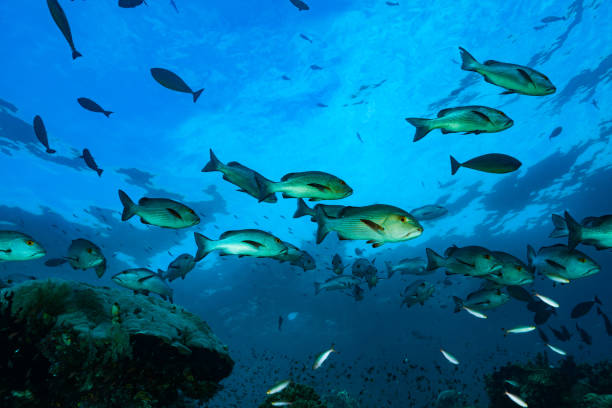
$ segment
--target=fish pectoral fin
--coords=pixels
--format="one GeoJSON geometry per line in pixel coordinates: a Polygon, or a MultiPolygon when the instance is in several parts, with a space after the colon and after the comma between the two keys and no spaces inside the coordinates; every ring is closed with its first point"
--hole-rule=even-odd
{"type": "Polygon", "coordinates": [[[151,224],[142,218],[140,219],[142,220],[140,220],[142,224],[151,225],[151,224]]]}
{"type": "Polygon", "coordinates": [[[257,249],[258,249],[264,245],[258,242],[250,240],[245,240],[241,241],[252,246],[257,249]]]}
{"type": "Polygon", "coordinates": [[[157,275],[153,274],[139,279],[138,278],[138,282],[142,283],[143,282],[157,275]]]}
{"type": "Polygon", "coordinates": [[[492,123],[491,119],[486,115],[483,113],[476,110],[472,110],[471,112],[484,120],[490,123],[492,123]]]}
{"type": "Polygon", "coordinates": [[[548,259],[545,260],[547,264],[554,267],[558,269],[565,270],[566,270],[566,267],[552,260],[548,259]]]}
{"type": "Polygon", "coordinates": [[[500,95],[506,95],[513,94],[516,92],[511,90],[507,90],[502,92],[501,91],[500,95]]]}
{"type": "Polygon", "coordinates": [[[383,227],[376,223],[370,220],[365,219],[361,219],[359,220],[373,230],[380,233],[380,232],[384,231],[384,227],[383,227]]]}
{"type": "Polygon", "coordinates": [[[13,252],[12,251],[12,249],[0,249],[0,252],[9,253],[13,252]]]}
{"type": "Polygon", "coordinates": [[[456,258],[457,262],[464,265],[468,266],[472,268],[475,268],[475,264],[472,264],[468,262],[466,262],[458,258],[456,258]]]}
{"type": "Polygon", "coordinates": [[[373,244],[372,245],[373,248],[377,248],[383,245],[383,243],[381,242],[377,242],[373,244]]]}
{"type": "Polygon", "coordinates": [[[535,86],[535,84],[533,80],[528,73],[524,70],[520,68],[517,68],[518,73],[528,82],[534,86],[535,86]]]}
{"type": "Polygon", "coordinates": [[[248,192],[244,189],[241,188],[236,190],[239,192],[243,192],[245,193],[248,192]]]}
{"type": "Polygon", "coordinates": [[[167,208],[167,210],[170,214],[178,219],[182,219],[182,216],[175,210],[171,208],[167,208]]]}
{"type": "Polygon", "coordinates": [[[321,184],[315,183],[309,183],[308,185],[317,189],[322,192],[326,191],[330,191],[331,189],[327,186],[321,184]]]}

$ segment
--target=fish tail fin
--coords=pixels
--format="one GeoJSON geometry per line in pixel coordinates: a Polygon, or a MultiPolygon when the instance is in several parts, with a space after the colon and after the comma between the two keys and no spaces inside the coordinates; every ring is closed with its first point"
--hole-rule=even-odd
{"type": "Polygon", "coordinates": [[[219,171],[223,167],[223,163],[217,158],[212,149],[209,149],[210,156],[210,160],[209,161],[201,171],[202,172],[208,172],[219,171]]]}
{"type": "Polygon", "coordinates": [[[166,271],[161,270],[163,269],[158,269],[157,272],[160,277],[164,280],[167,280],[166,271]]]}
{"type": "Polygon", "coordinates": [[[460,54],[462,61],[461,69],[468,71],[476,71],[481,64],[471,55],[468,51],[461,47],[460,48],[459,46],[460,54]]]}
{"type": "Polygon", "coordinates": [[[111,114],[115,112],[109,111],[103,111],[103,113],[107,118],[110,117],[111,114]]]}
{"type": "Polygon", "coordinates": [[[552,221],[554,225],[554,229],[549,236],[549,238],[555,238],[564,237],[568,235],[567,224],[565,220],[562,216],[556,214],[552,214],[552,221]]]}
{"type": "Polygon", "coordinates": [[[384,262],[387,269],[387,277],[388,279],[392,277],[394,274],[393,265],[391,261],[386,261],[384,262]]]}
{"type": "Polygon", "coordinates": [[[257,198],[260,203],[264,201],[275,194],[274,185],[275,183],[271,181],[266,179],[262,176],[256,172],[255,176],[255,180],[259,190],[257,198]]]}
{"type": "Polygon", "coordinates": [[[316,240],[317,244],[321,243],[329,233],[331,230],[329,227],[327,222],[328,220],[327,216],[324,211],[321,207],[317,207],[315,211],[317,212],[315,216],[318,227],[316,235],[316,240]]]}
{"type": "Polygon", "coordinates": [[[431,120],[422,118],[406,118],[405,120],[416,128],[415,134],[413,140],[413,142],[420,140],[426,136],[433,129],[431,126],[431,120]]]}
{"type": "Polygon", "coordinates": [[[597,307],[597,315],[602,315],[603,313],[599,307],[597,307]]]}
{"type": "Polygon", "coordinates": [[[47,148],[46,151],[46,153],[51,154],[57,153],[56,152],[56,150],[49,148],[47,148]]]}
{"type": "Polygon", "coordinates": [[[213,241],[201,234],[196,232],[194,236],[197,247],[197,253],[196,251],[195,261],[197,262],[204,258],[214,249],[213,241]]]}
{"type": "Polygon", "coordinates": [[[536,257],[536,253],[534,249],[531,245],[527,245],[527,252],[528,266],[529,270],[533,272],[534,268],[534,261],[536,257]]]}
{"type": "Polygon", "coordinates": [[[204,88],[201,89],[195,92],[193,92],[193,102],[196,103],[201,94],[204,90],[204,88]]]}
{"type": "Polygon", "coordinates": [[[98,278],[101,278],[104,274],[106,270],[106,261],[103,262],[95,267],[95,272],[98,278]]]}
{"type": "Polygon", "coordinates": [[[98,169],[100,168],[96,169],[96,171],[99,177],[101,177],[102,174],[104,170],[102,169],[98,169]]]}
{"type": "Polygon", "coordinates": [[[595,303],[599,304],[597,305],[602,305],[602,303],[600,299],[599,299],[597,295],[596,295],[594,299],[595,303]]]}
{"type": "Polygon", "coordinates": [[[456,296],[453,296],[453,300],[455,304],[454,311],[454,313],[459,313],[463,306],[463,300],[460,298],[456,296]]]}
{"type": "Polygon", "coordinates": [[[321,283],[319,282],[314,282],[315,294],[316,295],[318,295],[319,294],[321,290],[320,285],[321,287],[321,283]]]}
{"type": "Polygon", "coordinates": [[[82,56],[81,52],[80,54],[76,49],[72,51],[72,59],[74,60],[79,57],[83,57],[82,56]]]}
{"type": "Polygon", "coordinates": [[[315,213],[312,208],[308,207],[308,206],[302,198],[298,198],[297,203],[297,208],[293,216],[293,218],[299,218],[308,215],[314,216],[315,213]]]}
{"type": "Polygon", "coordinates": [[[136,214],[137,206],[129,197],[124,191],[118,190],[119,198],[123,206],[122,221],[130,220],[129,219],[136,214]]]}
{"type": "Polygon", "coordinates": [[[442,266],[442,262],[444,261],[444,258],[431,249],[426,247],[427,263],[426,269],[430,271],[437,269],[442,266]]]}
{"type": "Polygon", "coordinates": [[[451,154],[450,158],[451,166],[451,174],[454,175],[455,175],[458,170],[461,166],[461,165],[451,154]]]}
{"type": "Polygon", "coordinates": [[[571,217],[571,215],[566,210],[565,214],[565,221],[567,225],[568,233],[568,247],[573,250],[582,240],[582,226],[571,217]]]}

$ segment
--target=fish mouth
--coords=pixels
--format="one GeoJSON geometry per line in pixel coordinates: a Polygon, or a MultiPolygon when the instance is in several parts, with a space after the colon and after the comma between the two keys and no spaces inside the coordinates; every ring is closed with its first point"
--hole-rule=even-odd
{"type": "Polygon", "coordinates": [[[554,86],[546,88],[546,91],[550,94],[551,94],[556,92],[556,88],[557,87],[554,86]]]}
{"type": "Polygon", "coordinates": [[[46,251],[45,250],[41,250],[36,252],[35,252],[30,255],[31,258],[36,257],[41,257],[46,255],[46,251]]]}
{"type": "Polygon", "coordinates": [[[506,128],[508,128],[512,126],[513,126],[514,122],[512,119],[509,119],[505,124],[506,128]]]}
{"type": "Polygon", "coordinates": [[[412,231],[409,232],[404,235],[405,238],[412,238],[420,236],[423,232],[423,228],[417,228],[416,230],[412,231]]]}

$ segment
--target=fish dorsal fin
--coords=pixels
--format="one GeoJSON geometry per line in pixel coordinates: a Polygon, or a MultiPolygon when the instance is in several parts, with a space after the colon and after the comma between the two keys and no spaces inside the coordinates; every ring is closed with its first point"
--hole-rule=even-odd
{"type": "Polygon", "coordinates": [[[483,63],[483,64],[487,66],[489,66],[501,64],[503,64],[498,61],[494,60],[488,60],[483,63]]]}
{"type": "Polygon", "coordinates": [[[241,232],[239,231],[226,231],[222,233],[219,238],[221,240],[230,237],[239,233],[241,232]]]}
{"type": "Polygon", "coordinates": [[[383,227],[376,223],[370,220],[364,219],[360,219],[360,221],[373,230],[380,233],[380,232],[384,231],[384,227],[383,227]]]}
{"type": "Polygon", "coordinates": [[[144,205],[152,199],[146,197],[142,197],[138,202],[139,205],[144,205]]]}
{"type": "Polygon", "coordinates": [[[326,191],[331,190],[329,187],[321,184],[315,183],[309,183],[308,185],[317,189],[322,192],[326,191]]]}
{"type": "Polygon", "coordinates": [[[470,111],[484,120],[490,123],[492,123],[491,119],[488,116],[481,112],[476,110],[474,110],[470,111]]]}
{"type": "Polygon", "coordinates": [[[296,173],[289,173],[285,175],[281,178],[281,181],[286,181],[294,177],[296,173]]]}
{"type": "Polygon", "coordinates": [[[554,267],[558,269],[564,270],[565,272],[566,268],[566,267],[552,260],[548,259],[545,260],[547,264],[554,267]]]}
{"type": "Polygon", "coordinates": [[[535,86],[535,84],[533,80],[529,74],[523,69],[519,68],[517,68],[518,73],[523,77],[526,81],[535,86]]]}
{"type": "Polygon", "coordinates": [[[264,245],[258,242],[251,240],[245,240],[241,241],[252,246],[257,249],[258,249],[264,245]]]}
{"type": "Polygon", "coordinates": [[[456,245],[452,245],[452,246],[446,249],[444,253],[444,256],[448,257],[452,255],[457,248],[458,250],[458,247],[456,245]]]}
{"type": "Polygon", "coordinates": [[[178,219],[182,219],[182,216],[175,210],[171,208],[167,208],[167,211],[173,216],[178,219]]]}
{"type": "Polygon", "coordinates": [[[446,116],[449,113],[455,109],[453,108],[447,108],[439,111],[437,115],[438,118],[446,116]]]}
{"type": "Polygon", "coordinates": [[[138,279],[138,282],[143,283],[141,282],[145,282],[145,281],[154,277],[158,275],[155,274],[151,274],[151,275],[138,279]]]}

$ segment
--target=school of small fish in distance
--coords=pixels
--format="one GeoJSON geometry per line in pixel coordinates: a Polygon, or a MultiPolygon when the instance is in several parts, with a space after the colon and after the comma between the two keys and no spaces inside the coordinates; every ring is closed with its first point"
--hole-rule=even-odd
{"type": "MultiPolygon", "coordinates": [[[[527,262],[507,253],[478,246],[450,246],[441,255],[428,247],[425,258],[407,258],[395,264],[386,261],[387,277],[379,277],[375,262],[362,257],[352,264],[351,273],[344,273],[347,267],[337,253],[331,261],[332,276],[324,282],[315,282],[315,292],[341,290],[358,301],[364,297],[363,283],[372,289],[380,279],[389,279],[396,273],[423,276],[441,268],[449,275],[461,275],[482,280],[481,288],[462,299],[455,297],[455,312],[464,311],[477,318],[486,319],[486,311],[499,307],[513,298],[526,303],[528,309],[534,313],[534,323],[502,330],[504,336],[531,332],[537,330],[545,345],[555,353],[566,356],[566,351],[550,342],[547,335],[539,328],[561,306],[547,294],[531,293],[521,286],[533,283],[535,274],[540,274],[560,285],[598,273],[601,269],[597,262],[576,248],[580,245],[594,246],[598,250],[612,249],[612,215],[590,216],[578,223],[568,211],[563,215],[552,215],[554,229],[550,236],[554,238],[567,238],[567,243],[535,249],[527,245],[527,262]]],[[[294,218],[308,216],[316,225],[316,241],[319,245],[330,232],[335,232],[341,240],[360,240],[376,248],[388,243],[398,243],[418,238],[425,231],[421,223],[444,216],[448,211],[439,205],[430,205],[409,211],[387,204],[367,203],[358,207],[317,203],[312,208],[304,201],[340,200],[353,194],[353,190],[346,181],[334,175],[320,171],[289,172],[278,181],[273,181],[235,160],[225,163],[218,159],[211,148],[209,161],[201,172],[221,172],[223,179],[262,203],[274,204],[278,201],[277,192],[285,199],[298,199],[294,218]]],[[[153,271],[145,268],[129,269],[115,274],[111,279],[118,285],[146,295],[153,293],[172,301],[172,290],[168,283],[185,276],[212,251],[219,251],[221,256],[229,255],[271,258],[310,270],[317,265],[310,254],[268,232],[256,229],[225,231],[215,240],[195,232],[196,255],[181,254],[164,270],[153,271]]],[[[474,105],[442,109],[434,119],[405,118],[415,129],[414,142],[419,141],[436,128],[444,134],[453,133],[473,134],[502,132],[513,126],[513,119],[495,108],[474,105]]],[[[461,68],[482,75],[485,81],[504,89],[502,93],[544,97],[557,90],[547,76],[529,67],[491,60],[481,63],[460,46],[461,68]]],[[[136,204],[125,191],[119,190],[118,197],[123,207],[122,220],[127,221],[136,215],[143,224],[172,229],[190,228],[200,224],[199,216],[186,205],[170,199],[141,197],[136,204]]],[[[74,269],[93,269],[99,278],[106,272],[106,259],[100,248],[86,239],[74,239],[64,256],[44,262],[48,267],[57,267],[67,263],[74,269]]],[[[0,231],[0,261],[27,261],[47,256],[46,250],[33,238],[17,231],[0,231]]],[[[522,164],[516,158],[500,153],[491,153],[460,162],[450,155],[452,175],[462,167],[484,172],[501,174],[516,171],[522,164]]],[[[150,68],[154,80],[170,90],[190,94],[195,104],[205,89],[193,90],[176,74],[164,68],[150,68]]],[[[423,305],[436,289],[432,284],[420,279],[407,286],[402,293],[401,306],[423,305]]],[[[57,0],[46,0],[50,14],[68,43],[74,59],[82,56],[75,47],[67,17],[57,0]]],[[[584,316],[596,305],[608,334],[612,337],[612,323],[599,307],[601,301],[596,297],[575,306],[571,313],[572,319],[584,316]]],[[[34,133],[49,155],[57,152],[50,147],[44,123],[40,116],[35,116],[33,123],[34,133]]],[[[111,113],[89,98],[80,97],[76,100],[84,109],[110,117],[111,113]]],[[[89,149],[84,148],[81,156],[88,167],[101,176],[104,171],[98,167],[89,149]]],[[[334,345],[317,356],[312,368],[319,369],[335,350],[334,345]]],[[[558,330],[551,328],[558,341],[567,341],[571,336],[566,326],[558,330]]],[[[283,380],[270,388],[266,394],[280,393],[292,380],[283,380]]],[[[443,347],[440,352],[449,363],[459,366],[460,360],[443,347]]],[[[146,3],[141,0],[119,0],[119,7],[130,8],[146,3]]],[[[528,402],[506,390],[507,397],[521,407],[528,407],[528,402]]],[[[576,328],[583,342],[590,344],[590,335],[576,323],[576,328]]],[[[300,0],[289,0],[300,11],[310,10],[308,5],[300,0]]],[[[273,406],[287,406],[291,402],[277,401],[273,406]]],[[[554,137],[562,131],[558,127],[550,137],[554,137]]]]}

